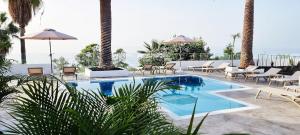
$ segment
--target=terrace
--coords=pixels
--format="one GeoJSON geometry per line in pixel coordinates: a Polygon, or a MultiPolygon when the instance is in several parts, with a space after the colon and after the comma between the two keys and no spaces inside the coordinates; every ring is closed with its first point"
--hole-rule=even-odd
{"type": "MultiPolygon", "coordinates": [[[[35,14],[32,10],[39,14],[43,15],[40,9],[51,2],[40,0],[31,0],[27,3],[8,1],[8,10],[1,13],[0,34],[0,64],[0,133],[31,134],[195,134],[204,133],[210,135],[232,135],[236,134],[247,135],[251,134],[266,135],[275,135],[298,134],[300,123],[300,57],[294,56],[290,53],[283,53],[283,49],[279,51],[283,55],[263,54],[256,47],[263,42],[252,42],[260,40],[254,32],[254,0],[245,0],[243,9],[244,21],[240,20],[242,26],[241,33],[227,34],[233,32],[226,29],[222,34],[223,23],[217,32],[231,42],[213,46],[221,42],[200,37],[189,37],[182,35],[175,35],[168,39],[160,34],[158,41],[153,39],[149,42],[140,41],[146,39],[133,39],[136,43],[145,44],[141,47],[133,46],[118,46],[111,41],[122,40],[125,36],[128,41],[132,33],[136,33],[133,28],[121,37],[117,31],[112,37],[112,27],[119,28],[111,22],[112,16],[112,7],[120,8],[118,4],[114,3],[110,0],[100,0],[100,34],[92,34],[92,39],[101,37],[100,43],[94,43],[79,47],[58,47],[54,44],[78,44],[89,42],[82,29],[77,33],[71,25],[64,25],[63,29],[68,33],[73,33],[72,36],[49,28],[43,30],[35,34],[27,34],[34,29],[26,26],[35,14]],[[47,40],[49,47],[36,47],[40,52],[47,51],[38,56],[43,59],[36,63],[31,63],[39,57],[26,57],[26,48],[31,47],[35,44],[48,44],[43,41],[28,41],[30,40],[47,40]],[[21,46],[20,62],[11,61],[11,56],[19,56],[12,47],[15,43],[21,46]],[[28,8],[27,12],[17,12],[21,9],[15,7],[28,8]],[[26,17],[27,22],[17,19],[26,17]],[[52,40],[76,40],[74,41],[54,41],[52,40]],[[215,53],[221,49],[222,54],[215,53]],[[25,34],[24,28],[28,29],[25,34]],[[74,51],[71,56],[69,52],[74,51]]],[[[74,24],[88,22],[88,18],[82,21],[75,17],[74,24]]],[[[91,27],[90,31],[95,31],[95,25],[87,26],[86,31],[91,27]]],[[[212,35],[210,30],[206,32],[202,35],[212,35]]],[[[171,30],[163,28],[162,22],[160,31],[171,30]]],[[[235,28],[240,25],[235,25],[227,27],[235,28]]],[[[122,25],[129,23],[123,20],[122,25]]],[[[41,27],[32,26],[35,30],[41,27]]],[[[168,22],[165,27],[172,26],[168,22]]],[[[274,48],[267,50],[272,53],[274,48]]],[[[257,27],[259,31],[263,27],[257,27]]],[[[145,34],[148,40],[149,35],[145,34]]],[[[198,36],[198,32],[193,34],[198,36]]]]}
{"type": "MultiPolygon", "coordinates": [[[[254,108],[245,110],[237,111],[214,114],[209,115],[201,128],[201,132],[203,133],[215,135],[217,134],[232,133],[240,133],[263,134],[271,134],[275,135],[290,134],[297,134],[299,131],[298,127],[300,124],[300,109],[292,103],[286,100],[279,97],[273,96],[270,99],[267,94],[258,99],[255,98],[257,92],[257,88],[267,86],[269,84],[264,82],[257,84],[252,80],[245,81],[244,79],[240,79],[224,78],[224,73],[211,73],[209,74],[201,72],[185,71],[185,74],[192,75],[197,75],[210,78],[238,84],[243,85],[249,87],[249,89],[243,90],[219,92],[217,93],[224,96],[248,103],[257,106],[254,108]]],[[[166,114],[165,116],[171,121],[178,127],[183,130],[187,130],[188,125],[189,125],[190,118],[182,119],[175,119],[166,114]]],[[[0,119],[9,121],[10,116],[6,113],[5,109],[1,109],[0,119]]],[[[135,77],[153,77],[158,76],[149,74],[143,75],[140,73],[136,73],[135,77]]],[[[201,116],[195,118],[194,124],[197,124],[202,118],[201,116]]],[[[80,76],[78,80],[86,80],[86,77],[80,76]]],[[[278,87],[278,84],[275,84],[271,87],[278,87]]],[[[174,75],[169,73],[167,76],[172,76],[174,75]]],[[[100,80],[105,80],[110,78],[103,78],[100,80]]],[[[67,78],[71,80],[73,78],[67,78]]]]}
{"type": "MultiPolygon", "coordinates": [[[[221,95],[230,98],[248,103],[256,106],[255,108],[237,111],[230,111],[223,113],[219,113],[215,114],[213,113],[206,118],[205,122],[201,128],[201,133],[205,133],[209,135],[212,135],[228,133],[240,133],[263,134],[271,134],[275,135],[290,134],[296,134],[300,131],[298,128],[300,124],[300,109],[292,103],[287,100],[281,98],[276,96],[269,98],[267,94],[265,94],[261,97],[259,99],[255,99],[258,90],[257,88],[268,86],[268,82],[255,83],[255,81],[251,80],[245,81],[244,79],[240,79],[224,78],[224,73],[209,73],[209,74],[197,71],[196,72],[190,71],[185,71],[185,75],[197,75],[210,78],[243,85],[249,87],[249,89],[244,90],[217,92],[221,95]]],[[[187,130],[188,125],[190,120],[189,118],[181,119],[175,119],[169,116],[166,112],[161,112],[171,121],[178,127],[183,130],[187,130]]],[[[5,109],[1,109],[0,114],[1,112],[0,119],[3,120],[10,120],[10,116],[7,114],[5,109]]],[[[149,74],[143,75],[138,72],[134,72],[136,77],[150,77],[165,76],[164,74],[155,75],[149,74]]],[[[87,76],[79,76],[79,81],[90,80],[87,76]]],[[[199,116],[194,119],[195,120],[194,124],[196,124],[203,118],[199,116]]],[[[95,78],[92,80],[109,80],[112,78],[95,78]]],[[[282,84],[273,84],[272,87],[276,87],[280,88],[282,84]]],[[[66,80],[74,81],[74,77],[67,77],[66,80]]],[[[173,74],[169,73],[166,76],[174,76],[173,74]]],[[[177,75],[183,75],[181,73],[177,75]]]]}

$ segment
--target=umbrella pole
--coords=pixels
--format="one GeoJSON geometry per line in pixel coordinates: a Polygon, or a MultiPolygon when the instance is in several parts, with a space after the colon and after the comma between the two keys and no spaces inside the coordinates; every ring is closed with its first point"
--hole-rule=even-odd
{"type": "Polygon", "coordinates": [[[49,43],[50,51],[50,55],[49,53],[50,58],[51,70],[51,74],[53,74],[53,70],[52,57],[52,53],[51,40],[49,38],[49,43]]]}

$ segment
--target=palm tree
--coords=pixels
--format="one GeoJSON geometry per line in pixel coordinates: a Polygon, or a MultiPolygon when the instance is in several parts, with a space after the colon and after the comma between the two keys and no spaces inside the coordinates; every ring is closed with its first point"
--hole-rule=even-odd
{"type": "Polygon", "coordinates": [[[136,52],[143,54],[144,54],[145,61],[147,59],[148,62],[145,63],[150,64],[157,65],[159,63],[165,63],[164,60],[165,59],[161,57],[161,54],[163,54],[165,50],[166,49],[164,45],[154,40],[151,43],[151,44],[144,42],[144,48],[145,46],[146,50],[139,50],[136,52]],[[150,60],[151,62],[148,61],[150,60]],[[161,61],[162,60],[164,61],[161,61]]]}
{"type": "Polygon", "coordinates": [[[6,56],[10,49],[12,45],[11,41],[11,37],[12,37],[18,32],[18,28],[11,22],[8,22],[8,18],[6,14],[6,13],[2,12],[4,13],[0,13],[0,57],[2,58],[6,56]]]}
{"type": "Polygon", "coordinates": [[[111,20],[111,0],[100,0],[100,10],[101,28],[101,40],[100,55],[100,59],[99,66],[101,69],[108,70],[114,68],[114,66],[112,62],[111,43],[111,20]]]}
{"type": "Polygon", "coordinates": [[[246,0],[245,7],[243,32],[242,48],[241,53],[240,63],[240,67],[243,68],[247,67],[249,65],[254,64],[253,57],[252,49],[253,43],[253,36],[254,18],[254,0],[246,0]]]}
{"type": "MultiPolygon", "coordinates": [[[[19,25],[20,33],[20,37],[24,36],[25,32],[25,28],[28,24],[32,18],[32,14],[39,9],[42,4],[42,0],[9,0],[8,2],[8,6],[9,12],[11,16],[13,21],[19,25]]],[[[26,56],[25,41],[24,39],[20,39],[21,49],[21,60],[24,65],[26,62],[26,56]]]]}
{"type": "Polygon", "coordinates": [[[232,35],[233,41],[232,43],[234,44],[232,44],[234,47],[236,39],[240,38],[240,33],[237,33],[232,35]]]}
{"type": "Polygon", "coordinates": [[[240,38],[240,33],[237,33],[232,35],[233,41],[234,42],[230,43],[229,44],[224,51],[226,53],[230,55],[231,59],[231,65],[233,68],[233,64],[234,54],[235,56],[234,50],[236,39],[240,38]]]}
{"type": "Polygon", "coordinates": [[[158,42],[154,40],[151,42],[151,44],[144,42],[144,47],[146,48],[145,52],[144,50],[138,50],[138,53],[145,54],[149,54],[151,55],[157,53],[159,53],[164,50],[161,49],[163,48],[163,44],[161,44],[158,42]]]}

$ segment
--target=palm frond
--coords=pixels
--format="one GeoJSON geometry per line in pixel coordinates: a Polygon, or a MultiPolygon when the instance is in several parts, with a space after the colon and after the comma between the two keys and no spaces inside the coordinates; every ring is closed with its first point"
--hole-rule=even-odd
{"type": "Polygon", "coordinates": [[[194,131],[192,131],[194,119],[196,110],[197,101],[198,99],[195,101],[195,104],[193,110],[192,115],[189,126],[188,125],[187,133],[184,135],[197,135],[200,129],[200,128],[202,125],[204,121],[208,115],[208,113],[204,116],[200,122],[199,122],[194,131]]]}
{"type": "Polygon", "coordinates": [[[0,123],[8,128],[7,133],[18,134],[23,134],[27,135],[32,134],[84,134],[95,135],[100,133],[105,134],[179,134],[178,130],[174,127],[172,123],[168,122],[162,114],[158,112],[158,107],[157,102],[153,99],[149,98],[156,91],[162,90],[166,88],[165,84],[161,82],[141,84],[131,84],[123,86],[116,95],[117,101],[112,104],[107,104],[107,97],[103,95],[100,91],[95,92],[87,90],[78,90],[54,78],[44,77],[36,80],[28,81],[22,87],[25,96],[18,96],[18,101],[13,103],[9,112],[14,119],[15,122],[10,124],[2,122],[0,123]],[[141,96],[142,93],[146,94],[148,96],[141,96]],[[145,86],[147,85],[154,85],[152,86],[145,86]]]}
{"type": "Polygon", "coordinates": [[[37,11],[40,10],[41,6],[42,8],[43,2],[42,0],[31,0],[32,9],[35,15],[37,11]]]}

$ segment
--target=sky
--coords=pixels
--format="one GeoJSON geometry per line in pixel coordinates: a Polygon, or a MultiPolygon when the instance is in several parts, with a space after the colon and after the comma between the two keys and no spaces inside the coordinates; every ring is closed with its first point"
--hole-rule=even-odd
{"type": "MultiPolygon", "coordinates": [[[[143,46],[144,42],[149,42],[154,39],[160,41],[169,39],[174,35],[184,35],[190,37],[201,37],[206,41],[212,52],[216,55],[222,55],[224,47],[232,40],[231,35],[237,33],[242,33],[244,5],[245,0],[144,0],[112,0],[112,52],[118,48],[123,48],[127,53],[127,62],[133,66],[137,65],[138,50],[144,50],[143,46]]],[[[44,4],[43,8],[32,20],[26,28],[26,34],[39,32],[46,28],[52,28],[64,33],[77,37],[79,40],[69,41],[53,41],[53,54],[55,58],[62,56],[68,59],[71,63],[75,63],[74,56],[88,44],[100,42],[100,21],[99,0],[44,0],[44,4]]],[[[300,48],[300,0],[255,0],[255,21],[253,51],[255,56],[258,54],[299,54],[300,48]]],[[[26,43],[27,61],[29,64],[44,63],[49,63],[49,47],[47,41],[32,41],[28,40],[26,43]]],[[[8,57],[20,61],[20,44],[18,40],[13,40],[13,47],[8,57]]],[[[7,11],[7,2],[0,1],[0,11],[7,11]]],[[[241,44],[241,38],[236,43],[236,50],[239,51],[241,44]]]]}

